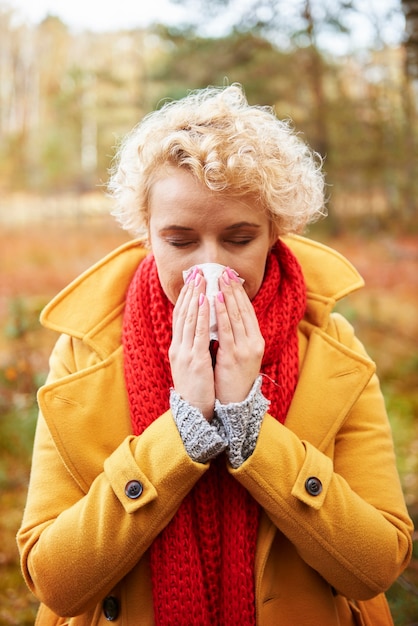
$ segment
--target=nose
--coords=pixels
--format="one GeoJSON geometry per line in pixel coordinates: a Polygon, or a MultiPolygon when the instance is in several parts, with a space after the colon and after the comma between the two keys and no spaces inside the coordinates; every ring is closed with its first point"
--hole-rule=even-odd
{"type": "Polygon", "coordinates": [[[215,241],[206,241],[202,243],[199,251],[199,255],[201,258],[200,263],[215,263],[223,265],[227,265],[225,257],[225,253],[219,243],[215,241]]]}

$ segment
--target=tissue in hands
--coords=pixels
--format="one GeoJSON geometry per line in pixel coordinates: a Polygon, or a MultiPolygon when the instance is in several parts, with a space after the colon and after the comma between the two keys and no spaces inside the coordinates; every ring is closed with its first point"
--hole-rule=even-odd
{"type": "MultiPolygon", "coordinates": [[[[187,277],[193,270],[196,267],[200,268],[206,281],[206,295],[208,299],[210,307],[210,340],[218,340],[216,312],[214,300],[219,290],[219,284],[218,280],[222,273],[226,268],[226,266],[215,263],[205,263],[193,266],[183,272],[183,280],[185,281],[187,277]]],[[[242,283],[245,280],[240,279],[242,283]]]]}

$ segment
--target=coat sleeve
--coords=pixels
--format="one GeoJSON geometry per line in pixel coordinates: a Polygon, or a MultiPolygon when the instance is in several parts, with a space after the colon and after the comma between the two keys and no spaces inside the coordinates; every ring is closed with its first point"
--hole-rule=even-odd
{"type": "MultiPolygon", "coordinates": [[[[387,589],[409,563],[412,547],[411,535],[412,525],[406,509],[396,466],[391,431],[377,377],[373,375],[346,415],[334,437],[323,450],[315,441],[305,440],[267,414],[264,419],[254,453],[239,469],[230,471],[240,483],[244,485],[265,510],[274,524],[295,546],[301,558],[342,594],[358,600],[368,599],[387,589]]],[[[364,349],[355,337],[351,326],[340,316],[333,318],[331,333],[351,351],[364,356],[364,349]]],[[[312,414],[312,404],[308,401],[305,407],[299,403],[299,421],[321,420],[320,409],[316,415],[312,414]]],[[[318,407],[332,401],[332,396],[318,399],[318,407]]]]}
{"type": "Polygon", "coordinates": [[[115,382],[115,369],[110,362],[103,365],[77,342],[65,336],[60,339],[51,359],[51,373],[45,389],[50,395],[48,420],[40,411],[35,439],[29,491],[22,524],[17,537],[24,577],[33,593],[58,616],[73,616],[88,610],[106,595],[138,562],[156,537],[174,515],[183,499],[209,466],[195,463],[188,457],[170,412],[162,414],[138,437],[124,433],[122,440],[116,440],[108,450],[102,442],[108,442],[118,430],[114,425],[122,417],[113,412],[117,403],[106,393],[115,382]],[[94,378],[103,396],[102,403],[88,413],[86,407],[92,403],[79,396],[89,388],[82,372],[73,371],[82,363],[95,374],[94,378]],[[75,385],[71,396],[62,397],[62,390],[70,388],[75,385]],[[135,489],[129,492],[129,482],[135,489]],[[60,382],[71,381],[64,387],[60,382]]]}

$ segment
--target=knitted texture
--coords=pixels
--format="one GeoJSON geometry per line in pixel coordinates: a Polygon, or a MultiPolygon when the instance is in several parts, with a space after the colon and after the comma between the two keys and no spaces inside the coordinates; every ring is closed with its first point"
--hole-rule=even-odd
{"type": "MultiPolygon", "coordinates": [[[[220,455],[183,501],[174,517],[155,539],[150,550],[151,575],[156,626],[255,626],[254,563],[260,506],[251,496],[227,471],[224,455],[220,455]]],[[[172,383],[168,354],[170,344],[173,307],[162,291],[153,255],[148,255],[140,265],[131,283],[127,296],[123,328],[125,378],[130,407],[132,428],[135,435],[139,435],[169,407],[169,396],[172,383]]],[[[261,370],[263,374],[263,395],[270,400],[270,413],[283,424],[297,383],[298,373],[298,353],[297,326],[305,311],[306,291],[300,266],[291,251],[279,240],[268,259],[264,281],[253,303],[266,345],[261,370]]]]}
{"type": "Polygon", "coordinates": [[[246,399],[238,403],[231,403],[223,405],[217,399],[215,403],[215,415],[212,422],[217,428],[217,431],[228,441],[227,454],[229,462],[234,469],[237,469],[254,451],[264,415],[267,411],[269,404],[262,394],[261,389],[262,378],[260,375],[256,380],[246,399]]]}
{"type": "Polygon", "coordinates": [[[228,442],[224,433],[217,429],[214,424],[214,419],[210,422],[206,420],[201,411],[184,400],[181,397],[173,388],[170,392],[170,407],[175,421],[184,445],[188,454],[195,462],[204,463],[215,458],[226,449],[228,442]]]}

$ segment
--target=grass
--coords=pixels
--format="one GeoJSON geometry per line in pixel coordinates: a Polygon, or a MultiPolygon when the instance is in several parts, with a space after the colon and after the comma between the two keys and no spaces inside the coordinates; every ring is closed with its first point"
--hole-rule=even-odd
{"type": "Polygon", "coordinates": [[[0,529],[0,625],[9,625],[28,626],[34,623],[34,619],[38,603],[26,587],[20,571],[15,536],[20,523],[25,502],[30,466],[30,457],[36,420],[36,407],[32,406],[0,414],[0,510],[7,513],[1,516],[0,529]]]}

